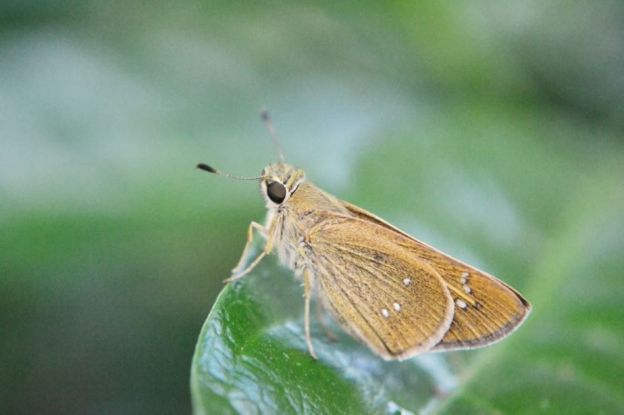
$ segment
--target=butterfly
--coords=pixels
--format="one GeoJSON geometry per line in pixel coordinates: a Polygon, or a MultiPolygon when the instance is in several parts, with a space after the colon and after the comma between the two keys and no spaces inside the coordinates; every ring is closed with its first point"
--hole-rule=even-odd
{"type": "Polygon", "coordinates": [[[386,360],[403,360],[424,352],[470,349],[491,344],[512,333],[528,316],[531,306],[518,291],[489,274],[454,258],[418,240],[366,210],[327,193],[307,180],[304,171],[286,163],[280,150],[268,113],[262,113],[278,149],[280,161],[269,165],[256,177],[232,176],[200,162],[198,168],[216,174],[237,179],[258,181],[268,212],[265,224],[251,222],[248,228],[247,241],[239,262],[227,283],[242,279],[267,255],[275,251],[282,264],[292,270],[304,283],[304,322],[306,343],[310,354],[316,358],[310,331],[310,304],[313,293],[317,293],[320,300],[347,332],[365,344],[376,354],[386,360]],[[254,259],[249,258],[256,233],[265,239],[264,247],[254,259]]]}

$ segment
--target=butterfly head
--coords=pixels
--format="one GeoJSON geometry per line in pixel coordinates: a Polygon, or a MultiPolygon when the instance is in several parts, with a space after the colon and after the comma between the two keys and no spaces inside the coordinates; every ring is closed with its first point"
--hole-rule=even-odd
{"type": "Polygon", "coordinates": [[[292,194],[296,191],[298,187],[305,179],[305,175],[304,171],[282,162],[271,164],[264,168],[261,174],[260,186],[262,194],[266,201],[268,207],[276,207],[281,205],[287,201],[292,194]]]}

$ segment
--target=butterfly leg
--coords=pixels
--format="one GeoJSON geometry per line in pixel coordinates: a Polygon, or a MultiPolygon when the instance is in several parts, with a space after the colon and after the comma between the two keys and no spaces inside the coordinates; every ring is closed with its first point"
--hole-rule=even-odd
{"type": "Polygon", "coordinates": [[[267,237],[267,230],[260,224],[256,222],[252,221],[249,226],[247,232],[247,240],[244,249],[238,262],[235,268],[232,270],[233,274],[237,274],[243,267],[247,259],[250,250],[253,243],[253,231],[256,230],[265,238],[267,237]]]}
{"type": "Polygon", "coordinates": [[[308,349],[310,354],[314,359],[318,359],[313,347],[312,342],[310,331],[310,303],[312,291],[312,276],[307,269],[304,272],[304,302],[304,320],[305,336],[308,349]]]}
{"type": "Polygon", "coordinates": [[[251,222],[248,228],[247,237],[247,241],[240,259],[236,267],[232,271],[232,276],[224,281],[224,283],[229,283],[241,279],[253,269],[267,254],[271,252],[273,244],[273,233],[271,233],[263,226],[256,222],[251,222]],[[251,247],[253,243],[254,229],[258,231],[263,237],[267,238],[267,241],[263,250],[251,263],[250,265],[243,269],[243,267],[248,258],[251,247]]]}

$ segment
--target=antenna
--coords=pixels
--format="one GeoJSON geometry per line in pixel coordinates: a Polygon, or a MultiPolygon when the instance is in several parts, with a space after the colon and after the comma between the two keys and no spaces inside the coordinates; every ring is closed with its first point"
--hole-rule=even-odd
{"type": "Polygon", "coordinates": [[[272,139],[278,155],[280,162],[284,162],[285,160],[282,150],[275,131],[273,126],[271,117],[267,109],[265,108],[261,111],[260,115],[272,139]]]}
{"type": "Polygon", "coordinates": [[[245,176],[237,176],[222,172],[204,163],[199,163],[196,167],[201,170],[218,175],[233,179],[240,180],[260,180],[266,177],[264,176],[251,177],[245,176]]]}

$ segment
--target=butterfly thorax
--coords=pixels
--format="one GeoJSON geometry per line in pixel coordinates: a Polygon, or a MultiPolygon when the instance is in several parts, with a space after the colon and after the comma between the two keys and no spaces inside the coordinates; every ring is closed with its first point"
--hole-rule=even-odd
{"type": "Polygon", "coordinates": [[[313,254],[312,249],[308,243],[308,236],[309,232],[326,220],[328,215],[336,214],[350,216],[350,212],[341,204],[339,200],[306,181],[302,181],[284,204],[269,207],[267,227],[275,226],[275,246],[280,262],[300,275],[313,254]]]}

